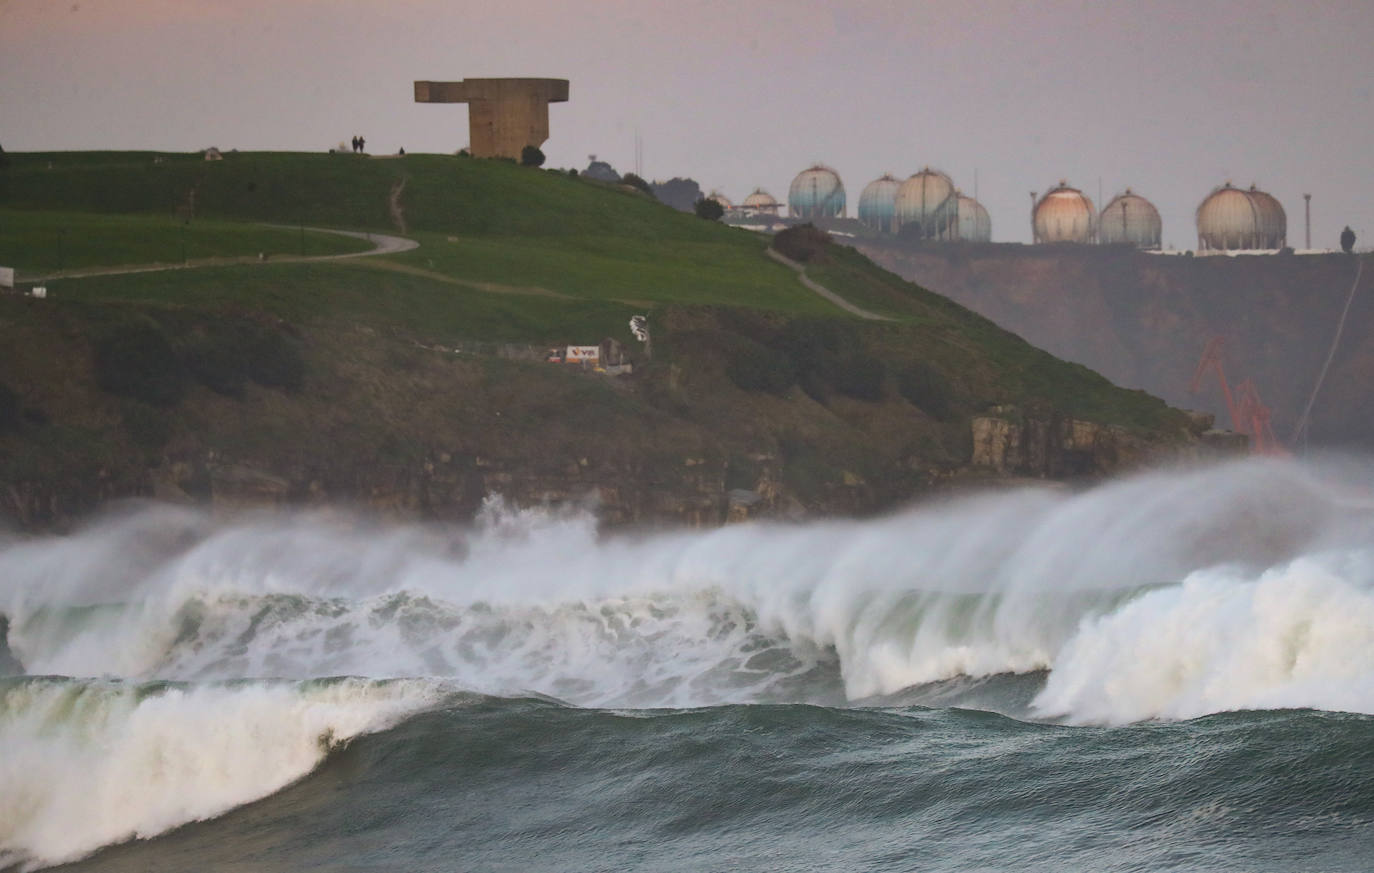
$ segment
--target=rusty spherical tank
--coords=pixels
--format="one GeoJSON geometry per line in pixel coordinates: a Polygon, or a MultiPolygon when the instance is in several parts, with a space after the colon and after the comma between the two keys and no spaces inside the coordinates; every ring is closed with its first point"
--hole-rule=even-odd
{"type": "Polygon", "coordinates": [[[780,204],[772,195],[760,188],[756,188],[753,192],[746,197],[742,203],[742,208],[748,213],[762,213],[776,216],[780,209],[780,204]]]}
{"type": "Polygon", "coordinates": [[[858,207],[858,218],[864,224],[883,233],[895,233],[897,229],[895,218],[895,198],[902,183],[890,174],[885,174],[879,178],[869,183],[862,191],[858,207]]]}
{"type": "Polygon", "coordinates": [[[721,207],[727,211],[733,209],[733,204],[726,196],[718,191],[713,191],[705,197],[718,203],[721,207]]]}
{"type": "Polygon", "coordinates": [[[1080,191],[1070,186],[1062,179],[1059,185],[1044,194],[1036,203],[1033,214],[1033,229],[1034,241],[1038,243],[1089,243],[1093,241],[1096,229],[1096,213],[1092,201],[1080,191]]]}
{"type": "Polygon", "coordinates": [[[963,241],[974,242],[991,242],[991,221],[987,210],[975,199],[956,191],[957,205],[956,238],[963,241]]]}
{"type": "Polygon", "coordinates": [[[1252,186],[1249,191],[1236,188],[1228,182],[1210,193],[1199,206],[1196,213],[1199,250],[1258,250],[1282,248],[1286,243],[1286,213],[1276,199],[1252,186]]]}
{"type": "Polygon", "coordinates": [[[902,182],[896,194],[894,205],[897,229],[905,235],[928,239],[949,239],[954,234],[958,208],[954,185],[949,176],[941,172],[926,167],[902,182]]]}
{"type": "Polygon", "coordinates": [[[838,173],[829,167],[817,164],[799,173],[792,182],[789,191],[789,212],[792,217],[808,219],[827,218],[842,216],[846,207],[845,191],[838,173]]]}
{"type": "Polygon", "coordinates": [[[1127,188],[1125,193],[1116,196],[1104,207],[1098,217],[1098,241],[1103,244],[1127,244],[1144,249],[1157,249],[1161,247],[1162,221],[1159,213],[1152,203],[1127,188]]]}

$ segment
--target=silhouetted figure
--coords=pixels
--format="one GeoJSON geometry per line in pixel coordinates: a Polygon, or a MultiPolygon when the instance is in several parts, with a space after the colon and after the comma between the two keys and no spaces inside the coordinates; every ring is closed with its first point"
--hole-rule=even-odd
{"type": "Polygon", "coordinates": [[[1346,226],[1343,230],[1340,236],[1340,242],[1342,250],[1346,253],[1350,253],[1353,251],[1356,235],[1350,227],[1346,226]]]}
{"type": "Polygon", "coordinates": [[[360,138],[356,135],[351,139],[352,150],[355,154],[359,152],[360,148],[360,138]]]}
{"type": "Polygon", "coordinates": [[[406,153],[404,147],[400,147],[398,151],[398,155],[404,156],[406,153]]]}
{"type": "Polygon", "coordinates": [[[365,154],[365,138],[359,135],[358,140],[358,150],[360,154],[365,154]]]}

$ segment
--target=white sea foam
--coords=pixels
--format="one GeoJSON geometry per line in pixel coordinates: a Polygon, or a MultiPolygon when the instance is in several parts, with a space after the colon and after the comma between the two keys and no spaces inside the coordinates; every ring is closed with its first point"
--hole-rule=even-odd
{"type": "Polygon", "coordinates": [[[434,704],[441,695],[436,685],[419,681],[388,683],[348,680],[311,683],[258,683],[230,686],[144,687],[114,682],[30,679],[10,681],[0,688],[0,868],[15,864],[30,869],[73,860],[107,844],[154,835],[188,822],[208,818],[278,790],[314,769],[330,748],[359,735],[385,728],[407,714],[434,704]]]}
{"type": "Polygon", "coordinates": [[[494,499],[473,528],[369,527],[300,516],[217,525],[196,514],[154,508],[69,538],[13,544],[0,550],[0,610],[11,617],[10,646],[30,672],[203,680],[255,676],[438,676],[489,694],[541,692],[584,705],[649,706],[870,697],[953,676],[1052,670],[1041,710],[1069,720],[1117,722],[1250,706],[1323,706],[1374,712],[1368,679],[1374,654],[1347,641],[1340,671],[1315,654],[1333,631],[1320,614],[1358,615],[1370,589],[1360,569],[1374,550],[1372,503],[1345,484],[1362,465],[1346,465],[1339,477],[1290,462],[1249,461],[1211,469],[1139,476],[1075,495],[1036,489],[943,502],[868,521],[743,526],[642,536],[599,536],[591,513],[515,510],[494,499]],[[1313,612],[1297,679],[1280,681],[1248,659],[1266,657],[1278,625],[1253,616],[1313,612]],[[1236,613],[1249,602],[1249,626],[1236,613]]]}

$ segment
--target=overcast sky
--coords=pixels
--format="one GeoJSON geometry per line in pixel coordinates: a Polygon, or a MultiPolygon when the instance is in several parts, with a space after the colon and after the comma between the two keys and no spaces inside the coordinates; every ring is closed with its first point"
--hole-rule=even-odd
{"type": "Polygon", "coordinates": [[[1333,246],[1343,224],[1356,228],[1362,248],[1374,241],[1374,1],[1162,0],[1158,2],[960,2],[765,0],[751,2],[572,0],[0,0],[0,144],[7,150],[232,148],[323,151],[361,133],[372,152],[451,152],[467,143],[466,107],[414,104],[412,80],[541,75],[571,79],[570,102],[552,106],[547,165],[584,167],[593,152],[623,171],[634,170],[636,131],[643,140],[643,175],[657,180],[683,174],[738,201],[758,185],[784,200],[791,177],[815,161],[833,165],[845,181],[852,216],[862,187],[885,171],[904,177],[929,164],[950,174],[966,193],[976,192],[992,214],[994,240],[1029,241],[1029,195],[1066,178],[1096,201],[1130,186],[1161,209],[1166,245],[1194,247],[1193,210],[1211,188],[1228,180],[1270,190],[1288,210],[1290,244],[1303,243],[1303,192],[1312,193],[1313,245],[1333,246]]]}

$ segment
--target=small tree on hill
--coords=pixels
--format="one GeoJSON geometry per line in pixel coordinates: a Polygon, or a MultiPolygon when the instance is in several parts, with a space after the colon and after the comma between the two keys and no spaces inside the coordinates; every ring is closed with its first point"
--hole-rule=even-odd
{"type": "Polygon", "coordinates": [[[654,196],[651,186],[642,178],[634,173],[627,173],[622,177],[621,182],[637,189],[648,195],[652,198],[654,196]]]}
{"type": "Polygon", "coordinates": [[[826,258],[826,249],[830,241],[830,235],[812,224],[808,223],[784,229],[774,236],[772,246],[775,250],[796,261],[803,263],[824,263],[826,258]]]}
{"type": "Polygon", "coordinates": [[[523,166],[538,167],[542,166],[545,161],[545,155],[539,148],[533,145],[527,145],[522,149],[520,161],[523,166]]]}
{"type": "Polygon", "coordinates": [[[1340,242],[1342,249],[1345,253],[1352,253],[1356,239],[1356,235],[1350,227],[1346,226],[1343,230],[1340,236],[1340,242]]]}
{"type": "Polygon", "coordinates": [[[694,211],[697,216],[706,220],[717,221],[723,217],[724,213],[724,208],[718,201],[713,198],[703,198],[696,201],[694,205],[694,211]]]}

